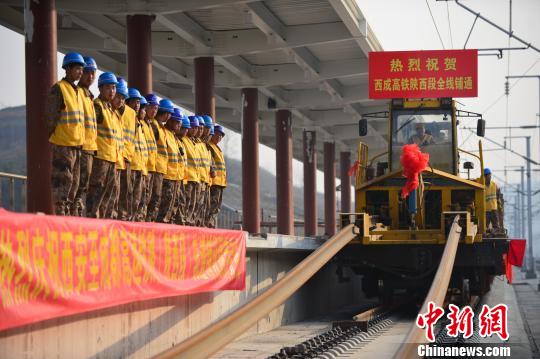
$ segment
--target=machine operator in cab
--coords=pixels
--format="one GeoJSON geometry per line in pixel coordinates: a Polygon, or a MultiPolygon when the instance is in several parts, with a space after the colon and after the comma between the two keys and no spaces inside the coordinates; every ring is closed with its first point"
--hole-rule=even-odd
{"type": "Polygon", "coordinates": [[[493,172],[488,168],[484,169],[485,184],[486,188],[485,192],[486,212],[486,228],[488,228],[491,223],[493,231],[499,229],[498,210],[498,190],[497,186],[491,177],[493,172]]]}
{"type": "Polygon", "coordinates": [[[422,122],[417,122],[416,121],[415,126],[416,133],[409,138],[408,143],[411,144],[416,144],[420,147],[430,145],[435,143],[432,135],[427,133],[426,131],[425,124],[422,122]]]}

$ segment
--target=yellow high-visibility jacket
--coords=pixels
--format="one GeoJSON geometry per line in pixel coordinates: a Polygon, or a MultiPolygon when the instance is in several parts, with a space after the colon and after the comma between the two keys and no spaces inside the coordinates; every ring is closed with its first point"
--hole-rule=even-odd
{"type": "Polygon", "coordinates": [[[121,145],[123,142],[121,121],[118,113],[111,108],[109,104],[105,103],[98,97],[94,102],[96,109],[96,114],[100,113],[102,118],[101,119],[97,118],[97,142],[98,148],[96,157],[103,160],[116,163],[122,158],[121,145]]]}
{"type": "Polygon", "coordinates": [[[212,149],[212,156],[215,176],[212,180],[212,185],[215,185],[223,187],[227,187],[227,178],[226,165],[223,153],[221,149],[216,145],[212,143],[208,143],[212,149]]]}
{"type": "Polygon", "coordinates": [[[127,161],[131,162],[135,149],[135,135],[136,119],[137,113],[130,107],[126,105],[123,112],[122,117],[123,137],[124,143],[123,156],[127,161]]]}
{"type": "Polygon", "coordinates": [[[182,180],[184,184],[187,183],[187,172],[186,168],[187,164],[187,159],[185,146],[181,139],[181,138],[176,137],[176,139],[180,153],[179,154],[179,167],[178,180],[182,180]]]}
{"type": "Polygon", "coordinates": [[[206,145],[206,142],[201,140],[197,143],[200,153],[199,170],[201,182],[203,182],[207,184],[211,184],[210,168],[211,164],[212,158],[211,154],[206,145]]]}
{"type": "Polygon", "coordinates": [[[167,165],[167,172],[164,176],[164,179],[177,181],[179,178],[179,169],[180,165],[179,160],[180,155],[177,141],[173,132],[166,128],[165,127],[164,132],[166,137],[167,153],[168,164],[167,165]]]}
{"type": "Polygon", "coordinates": [[[156,163],[155,168],[155,172],[161,173],[165,175],[167,172],[168,161],[167,154],[167,144],[165,132],[164,127],[159,124],[157,120],[153,119],[153,125],[157,130],[159,139],[156,139],[157,149],[156,163]]]}
{"type": "Polygon", "coordinates": [[[157,146],[155,138],[152,127],[146,121],[142,121],[142,127],[144,134],[146,142],[148,157],[146,164],[146,167],[149,172],[155,172],[156,164],[157,150],[157,146]]]}
{"type": "Polygon", "coordinates": [[[141,121],[137,121],[135,131],[135,150],[132,159],[131,166],[131,170],[140,171],[145,175],[149,174],[148,173],[147,167],[148,157],[148,149],[147,142],[145,136],[144,129],[144,125],[141,121]]]}
{"type": "Polygon", "coordinates": [[[90,151],[97,151],[97,133],[96,116],[92,93],[88,89],[82,88],[83,94],[84,92],[83,101],[84,119],[85,137],[83,145],[83,150],[90,151]]]}
{"type": "Polygon", "coordinates": [[[200,176],[198,168],[199,162],[199,157],[200,157],[198,149],[193,140],[186,136],[181,138],[181,140],[184,145],[186,156],[186,175],[187,181],[192,182],[200,182],[200,176]]]}
{"type": "Polygon", "coordinates": [[[63,79],[57,83],[61,91],[65,105],[60,114],[60,117],[52,134],[49,139],[49,142],[61,146],[83,146],[85,136],[84,119],[84,114],[83,99],[85,96],[81,88],[74,86],[64,79],[63,79]]]}
{"type": "Polygon", "coordinates": [[[490,183],[487,187],[485,191],[486,211],[491,211],[498,210],[497,195],[497,187],[493,180],[492,179],[490,183]]]}

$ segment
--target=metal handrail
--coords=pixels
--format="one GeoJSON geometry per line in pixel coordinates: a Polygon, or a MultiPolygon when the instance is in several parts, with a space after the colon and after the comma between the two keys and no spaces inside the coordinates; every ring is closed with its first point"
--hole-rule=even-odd
{"type": "MultiPolygon", "coordinates": [[[[2,199],[2,179],[5,178],[9,180],[9,205],[8,209],[13,211],[15,208],[15,181],[18,180],[22,181],[22,184],[25,185],[27,180],[27,176],[19,175],[10,173],[0,172],[0,205],[1,207],[3,202],[2,199]]],[[[22,197],[22,190],[21,195],[22,197]]]]}
{"type": "Polygon", "coordinates": [[[354,225],[350,224],[344,228],[296,266],[267,290],[224,318],[207,327],[193,336],[154,357],[161,359],[169,358],[207,358],[238,337],[268,313],[280,305],[292,295],[321,268],[327,263],[346,245],[356,236],[353,231],[354,225]]]}
{"type": "Polygon", "coordinates": [[[9,178],[24,180],[27,180],[27,176],[19,175],[10,173],[0,172],[0,177],[9,178]]]}

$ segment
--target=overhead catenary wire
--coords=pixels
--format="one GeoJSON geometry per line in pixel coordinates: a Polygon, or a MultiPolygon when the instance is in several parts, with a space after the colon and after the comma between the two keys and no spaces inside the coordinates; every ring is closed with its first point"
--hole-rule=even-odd
{"type": "MultiPolygon", "coordinates": [[[[503,93],[485,109],[480,113],[486,114],[485,113],[487,112],[501,100],[505,95],[505,93],[503,93]]],[[[522,76],[527,74],[539,61],[540,63],[540,58],[537,58],[535,62],[522,74],[522,76]]],[[[511,83],[513,84],[508,88],[512,89],[514,86],[518,85],[517,84],[521,79],[518,78],[515,82],[511,83]]]]}
{"type": "Polygon", "coordinates": [[[469,12],[475,15],[480,18],[487,23],[507,34],[511,37],[530,48],[540,53],[540,49],[536,47],[531,43],[526,41],[515,35],[513,31],[511,32],[508,31],[503,28],[492,21],[483,16],[478,12],[476,12],[470,8],[463,4],[458,0],[455,0],[455,3],[469,12]]]}
{"type": "Polygon", "coordinates": [[[471,27],[466,39],[466,40],[463,47],[465,49],[469,40],[473,30],[478,18],[478,16],[476,16],[471,27]]]}
{"type": "Polygon", "coordinates": [[[450,14],[448,2],[446,2],[447,13],[448,25],[449,34],[450,38],[451,48],[454,48],[453,41],[452,31],[451,26],[450,14]]]}
{"type": "Polygon", "coordinates": [[[428,0],[425,0],[427,6],[432,19],[432,21],[433,23],[438,36],[441,43],[442,48],[445,49],[444,43],[441,36],[438,28],[436,22],[429,4],[428,0]]]}

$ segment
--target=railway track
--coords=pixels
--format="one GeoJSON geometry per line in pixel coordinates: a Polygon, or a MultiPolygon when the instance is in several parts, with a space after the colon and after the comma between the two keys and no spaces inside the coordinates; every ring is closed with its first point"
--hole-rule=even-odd
{"type": "MultiPolygon", "coordinates": [[[[172,358],[207,358],[235,339],[273,309],[280,305],[292,295],[323,266],[356,236],[355,226],[351,224],[344,228],[301,262],[270,288],[237,310],[191,337],[154,357],[159,359],[172,358]]],[[[391,315],[400,307],[395,305],[391,307],[383,306],[372,308],[355,316],[349,321],[334,322],[332,329],[297,345],[283,348],[270,358],[334,358],[359,350],[366,342],[385,333],[394,324],[391,315]]],[[[431,286],[420,311],[425,313],[428,302],[433,302],[440,307],[444,305],[461,231],[458,221],[460,216],[456,216],[451,227],[441,261],[431,286]]],[[[415,356],[417,344],[425,342],[424,331],[412,324],[403,344],[396,353],[395,358],[409,358],[415,356]]]]}

